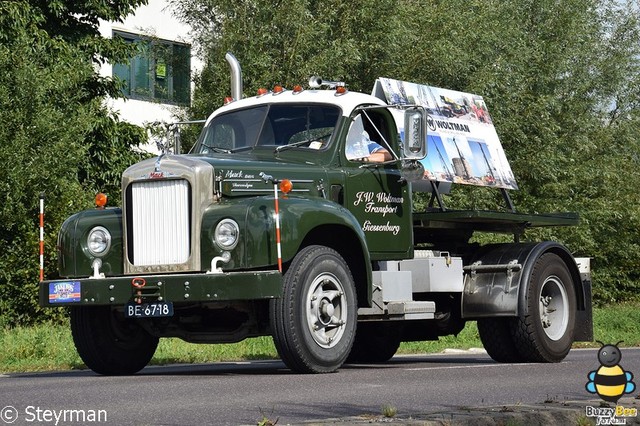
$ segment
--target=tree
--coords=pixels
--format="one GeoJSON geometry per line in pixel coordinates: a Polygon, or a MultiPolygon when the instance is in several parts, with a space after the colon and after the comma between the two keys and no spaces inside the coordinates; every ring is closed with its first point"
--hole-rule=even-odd
{"type": "MultiPolygon", "coordinates": [[[[458,0],[418,2],[408,1],[362,1],[357,6],[332,0],[283,0],[275,4],[262,1],[180,0],[177,7],[184,20],[192,25],[206,65],[197,82],[192,116],[199,119],[214,110],[228,93],[228,69],[223,60],[225,51],[232,50],[243,65],[245,92],[250,94],[261,85],[303,83],[312,73],[348,82],[353,90],[368,91],[377,76],[385,76],[484,95],[521,190],[511,192],[519,212],[579,211],[583,221],[577,229],[550,229],[527,233],[531,239],[545,238],[563,241],[579,255],[593,257],[594,287],[597,301],[614,301],[637,296],[639,246],[636,235],[640,224],[640,201],[633,177],[638,171],[640,96],[638,4],[607,0],[546,0],[480,1],[458,0]]],[[[462,208],[488,208],[500,201],[500,194],[457,187],[446,203],[462,208]]]]}
{"type": "MultiPolygon", "coordinates": [[[[420,52],[403,64],[404,77],[483,95],[486,101],[520,188],[511,194],[519,211],[535,212],[578,211],[582,219],[579,228],[551,229],[527,233],[530,239],[556,239],[562,241],[578,254],[593,257],[594,288],[597,301],[608,302],[637,297],[638,274],[633,262],[640,257],[639,247],[634,236],[639,225],[640,200],[631,177],[638,166],[638,140],[633,135],[638,133],[638,95],[640,46],[637,42],[640,29],[637,4],[595,0],[483,2],[453,1],[421,8],[409,3],[411,26],[424,29],[412,35],[413,52],[420,52]],[[429,60],[418,60],[423,53],[429,60]]],[[[465,197],[454,197],[459,206],[467,206],[465,197]]],[[[480,203],[486,207],[487,200],[481,198],[480,203]]],[[[466,196],[469,190],[458,191],[466,196]]]]}
{"type": "Polygon", "coordinates": [[[119,178],[109,173],[117,173],[116,168],[139,157],[129,149],[142,141],[143,133],[115,120],[102,105],[102,96],[116,88],[111,81],[99,78],[93,67],[94,62],[126,54],[126,50],[96,39],[98,18],[109,19],[119,16],[141,2],[135,1],[108,3],[87,0],[79,2],[38,2],[16,1],[0,2],[0,93],[0,172],[3,177],[0,183],[0,254],[0,326],[32,323],[46,318],[57,317],[59,312],[41,310],[37,305],[38,258],[38,199],[41,192],[46,194],[46,277],[54,277],[56,234],[64,219],[73,212],[90,206],[94,191],[99,187],[119,192],[119,178]]]}
{"type": "Polygon", "coordinates": [[[177,14],[193,28],[193,37],[206,64],[201,74],[196,77],[196,87],[191,113],[192,118],[202,118],[221,105],[224,97],[230,95],[228,66],[223,59],[226,52],[231,51],[242,64],[245,95],[250,96],[261,87],[271,88],[278,83],[290,88],[295,84],[305,84],[311,75],[319,75],[328,80],[346,81],[352,90],[367,90],[384,64],[391,64],[395,41],[393,33],[385,30],[388,25],[399,25],[392,0],[366,0],[353,7],[344,2],[332,1],[281,0],[275,3],[264,0],[251,1],[207,0],[182,0],[176,4],[177,14]],[[386,24],[378,23],[380,14],[385,16],[386,24]]]}

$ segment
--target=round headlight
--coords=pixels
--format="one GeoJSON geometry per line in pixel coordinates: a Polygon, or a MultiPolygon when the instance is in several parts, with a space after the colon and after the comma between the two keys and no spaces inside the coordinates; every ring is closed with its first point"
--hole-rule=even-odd
{"type": "Polygon", "coordinates": [[[102,256],[106,255],[109,250],[111,243],[111,236],[108,230],[103,227],[99,226],[92,229],[89,233],[87,240],[87,246],[90,253],[95,256],[102,256]]]}
{"type": "Polygon", "coordinates": [[[214,239],[217,245],[226,250],[233,249],[237,245],[239,237],[239,226],[234,220],[230,219],[224,219],[216,226],[214,234],[214,239]]]}

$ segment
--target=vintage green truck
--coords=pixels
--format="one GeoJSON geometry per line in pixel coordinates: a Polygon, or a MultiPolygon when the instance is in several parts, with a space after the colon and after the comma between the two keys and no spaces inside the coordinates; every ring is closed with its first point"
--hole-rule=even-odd
{"type": "MultiPolygon", "coordinates": [[[[243,99],[240,66],[230,53],[233,100],[214,112],[206,122],[200,137],[189,154],[168,153],[131,166],[122,175],[122,208],[101,207],[77,213],[65,221],[58,236],[60,279],[39,282],[39,299],[42,307],[69,306],[72,335],[79,354],[88,367],[101,375],[134,374],[149,363],[161,337],[177,337],[193,343],[229,343],[256,336],[272,336],[281,359],[296,372],[321,373],[337,371],[345,362],[383,362],[393,357],[401,341],[433,340],[462,331],[466,321],[477,321],[482,342],[491,357],[500,362],[558,362],[566,356],[574,341],[592,340],[591,287],[589,258],[575,258],[565,246],[555,242],[519,242],[528,227],[577,225],[576,214],[531,215],[515,212],[503,187],[507,208],[485,211],[447,209],[442,200],[442,186],[430,179],[421,162],[427,154],[427,136],[434,127],[431,109],[405,102],[394,106],[377,96],[348,91],[343,83],[311,78],[310,89],[280,87],[243,99]],[[366,154],[348,155],[364,133],[390,154],[391,159],[370,162],[366,154]],[[513,243],[479,245],[471,239],[475,232],[513,234],[513,243]],[[430,205],[415,212],[411,198],[417,186],[432,193],[430,205]]],[[[469,170],[468,159],[456,159],[469,170]]],[[[451,131],[466,130],[463,123],[451,131]]]]}

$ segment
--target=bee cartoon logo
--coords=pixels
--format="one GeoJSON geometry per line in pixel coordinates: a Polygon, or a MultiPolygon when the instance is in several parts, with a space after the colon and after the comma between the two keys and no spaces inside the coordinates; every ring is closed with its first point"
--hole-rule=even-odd
{"type": "Polygon", "coordinates": [[[602,346],[598,353],[598,359],[601,365],[597,370],[591,371],[588,375],[589,380],[586,385],[586,390],[590,393],[596,394],[605,401],[615,403],[625,394],[632,393],[635,389],[635,384],[632,380],[634,375],[630,372],[626,371],[619,365],[622,355],[618,345],[623,342],[616,343],[615,345],[602,343],[598,341],[602,346]]]}

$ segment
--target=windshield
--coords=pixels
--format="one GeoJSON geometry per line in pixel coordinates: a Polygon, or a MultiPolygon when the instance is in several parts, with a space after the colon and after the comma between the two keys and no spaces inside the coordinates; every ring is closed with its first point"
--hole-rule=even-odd
{"type": "Polygon", "coordinates": [[[203,130],[193,152],[205,154],[216,152],[231,153],[253,148],[257,146],[276,148],[293,147],[309,148],[317,150],[324,148],[329,142],[341,112],[338,107],[327,105],[265,105],[247,109],[233,111],[216,117],[203,130]]]}

